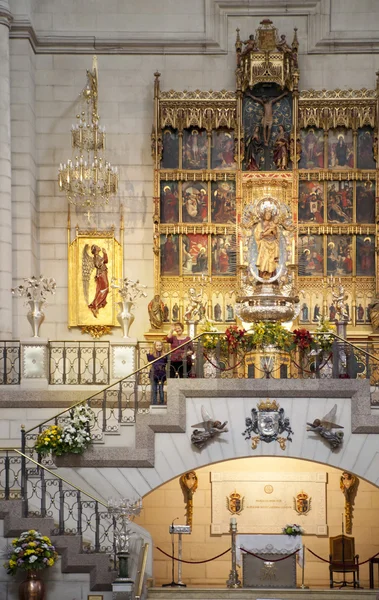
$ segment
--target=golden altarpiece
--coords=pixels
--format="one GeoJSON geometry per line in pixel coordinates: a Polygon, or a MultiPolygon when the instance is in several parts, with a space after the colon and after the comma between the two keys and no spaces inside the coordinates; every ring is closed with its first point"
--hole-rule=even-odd
{"type": "Polygon", "coordinates": [[[248,40],[242,42],[237,29],[236,50],[236,91],[160,91],[160,74],[156,72],[154,89],[155,115],[152,137],[152,152],[155,163],[154,180],[154,230],[155,292],[163,303],[163,322],[168,325],[184,319],[191,289],[201,289],[206,300],[207,317],[223,327],[236,319],[235,307],[247,258],[242,231],[243,218],[250,206],[263,198],[274,198],[286,206],[291,214],[295,232],[287,258],[292,267],[295,287],[300,291],[296,319],[299,324],[311,329],[321,315],[334,320],[335,309],[328,281],[331,276],[340,278],[345,289],[349,336],[358,339],[371,333],[370,306],[378,295],[376,249],[378,245],[378,216],[376,211],[379,82],[375,90],[299,91],[298,43],[296,29],[291,45],[266,18],[248,40]]]}

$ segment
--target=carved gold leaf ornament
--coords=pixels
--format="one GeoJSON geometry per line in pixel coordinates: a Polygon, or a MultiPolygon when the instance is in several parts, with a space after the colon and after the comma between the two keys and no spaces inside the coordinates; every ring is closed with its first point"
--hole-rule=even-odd
{"type": "Polygon", "coordinates": [[[112,333],[112,328],[109,326],[102,326],[98,325],[100,326],[82,326],[81,329],[81,333],[84,334],[88,334],[92,337],[97,339],[105,335],[108,335],[112,333]]]}

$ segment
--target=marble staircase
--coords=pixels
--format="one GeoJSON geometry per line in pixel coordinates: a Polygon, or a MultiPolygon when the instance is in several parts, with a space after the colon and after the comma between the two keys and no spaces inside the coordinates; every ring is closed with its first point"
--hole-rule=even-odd
{"type": "Polygon", "coordinates": [[[22,516],[22,504],[21,500],[0,500],[0,517],[4,522],[4,537],[9,538],[19,535],[24,531],[31,529],[36,529],[44,535],[49,536],[62,558],[61,565],[62,573],[89,573],[90,577],[90,589],[94,591],[107,591],[111,590],[111,584],[117,578],[117,573],[110,568],[109,554],[103,553],[91,553],[87,554],[82,552],[82,540],[80,535],[52,535],[51,532],[55,526],[53,518],[30,517],[26,518],[22,516]]]}

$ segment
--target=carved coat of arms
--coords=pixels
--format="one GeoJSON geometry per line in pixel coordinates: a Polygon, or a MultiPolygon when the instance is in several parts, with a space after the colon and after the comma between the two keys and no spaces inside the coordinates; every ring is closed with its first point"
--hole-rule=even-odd
{"type": "Polygon", "coordinates": [[[242,435],[247,439],[252,439],[252,449],[256,449],[258,442],[263,441],[269,443],[276,440],[283,451],[286,447],[286,441],[292,441],[293,432],[290,426],[290,420],[284,417],[284,411],[275,400],[273,401],[268,400],[260,402],[257,406],[258,410],[254,408],[251,411],[251,418],[245,418],[246,428],[242,435]],[[286,437],[279,435],[287,433],[286,437]],[[252,433],[256,433],[256,436],[252,436],[252,433]]]}
{"type": "Polygon", "coordinates": [[[293,499],[294,501],[294,509],[298,514],[302,515],[306,515],[311,509],[312,498],[309,497],[306,493],[302,491],[293,499]]]}
{"type": "Polygon", "coordinates": [[[241,497],[241,495],[235,491],[235,492],[231,493],[229,497],[226,497],[226,506],[230,513],[239,515],[243,510],[244,508],[244,497],[241,497]]]}

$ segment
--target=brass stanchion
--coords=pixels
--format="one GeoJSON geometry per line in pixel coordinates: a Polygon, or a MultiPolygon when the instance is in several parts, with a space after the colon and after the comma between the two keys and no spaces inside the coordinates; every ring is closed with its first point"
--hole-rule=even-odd
{"type": "Polygon", "coordinates": [[[302,547],[303,551],[302,566],[302,578],[301,589],[309,589],[309,587],[305,585],[304,580],[305,582],[305,552],[306,548],[304,544],[302,547]]]}
{"type": "Polygon", "coordinates": [[[241,588],[241,582],[238,576],[236,560],[236,543],[237,525],[236,518],[232,517],[230,520],[231,545],[232,553],[232,566],[229,576],[229,578],[226,583],[228,588],[241,588]]]}

